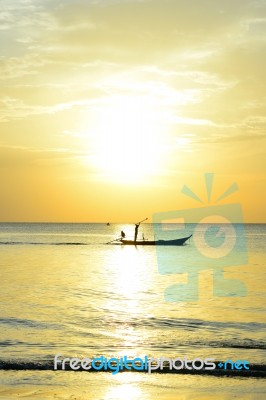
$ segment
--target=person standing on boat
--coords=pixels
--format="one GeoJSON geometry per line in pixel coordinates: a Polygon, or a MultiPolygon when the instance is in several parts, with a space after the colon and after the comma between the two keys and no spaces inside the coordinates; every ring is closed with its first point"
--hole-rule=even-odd
{"type": "Polygon", "coordinates": [[[135,229],[134,242],[136,242],[138,233],[138,228],[139,230],[140,223],[136,223],[138,224],[135,224],[135,229]]]}

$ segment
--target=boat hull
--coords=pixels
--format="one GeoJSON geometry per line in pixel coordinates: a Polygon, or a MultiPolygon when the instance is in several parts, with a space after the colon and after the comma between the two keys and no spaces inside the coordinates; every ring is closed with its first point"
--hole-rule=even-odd
{"type": "Polygon", "coordinates": [[[192,235],[189,236],[184,238],[183,238],[171,240],[159,240],[155,241],[143,240],[137,241],[121,239],[119,243],[119,244],[124,245],[130,245],[153,246],[157,245],[162,246],[181,246],[185,244],[185,243],[192,235]]]}

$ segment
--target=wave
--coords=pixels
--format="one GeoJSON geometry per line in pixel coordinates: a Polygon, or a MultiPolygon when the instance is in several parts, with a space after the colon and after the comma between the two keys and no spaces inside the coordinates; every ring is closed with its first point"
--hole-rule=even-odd
{"type": "MultiPolygon", "coordinates": [[[[266,333],[266,324],[259,322],[244,322],[222,321],[213,321],[197,319],[181,318],[158,318],[154,317],[146,318],[132,318],[127,313],[122,311],[111,318],[108,313],[107,321],[109,325],[115,325],[123,323],[126,323],[133,327],[143,327],[155,329],[168,329],[166,330],[177,329],[198,332],[203,331],[214,332],[223,332],[227,330],[242,332],[254,332],[256,333],[261,332],[266,333]]],[[[100,325],[102,325],[102,317],[99,321],[100,325]]],[[[97,324],[97,318],[93,323],[97,324]]],[[[85,324],[86,320],[80,322],[85,324]]],[[[103,309],[104,313],[106,311],[104,307],[103,309]]]]}
{"type": "MultiPolygon", "coordinates": [[[[46,323],[27,319],[23,319],[11,317],[7,318],[7,317],[4,318],[0,318],[0,325],[9,325],[12,329],[13,327],[18,328],[22,328],[20,327],[26,328],[48,329],[46,328],[54,329],[59,329],[60,325],[59,324],[51,323],[46,323]]],[[[1,343],[0,341],[0,345],[1,347],[1,343]]]]}
{"type": "Polygon", "coordinates": [[[235,329],[256,331],[259,329],[266,329],[266,324],[258,322],[250,322],[216,321],[211,321],[198,319],[176,318],[156,318],[152,317],[144,321],[147,322],[154,326],[171,327],[184,327],[194,329],[203,329],[210,328],[208,329],[217,328],[221,329],[228,328],[233,328],[235,329]]]}

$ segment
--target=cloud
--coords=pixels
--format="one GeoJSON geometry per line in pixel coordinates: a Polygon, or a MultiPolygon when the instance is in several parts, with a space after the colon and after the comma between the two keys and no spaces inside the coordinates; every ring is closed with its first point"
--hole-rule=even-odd
{"type": "Polygon", "coordinates": [[[38,166],[49,166],[67,164],[73,163],[73,159],[74,160],[85,155],[81,152],[77,152],[67,148],[37,148],[22,146],[0,145],[0,168],[7,168],[11,169],[24,168],[28,167],[31,168],[38,166]]]}
{"type": "Polygon", "coordinates": [[[266,134],[249,134],[229,135],[214,134],[204,138],[200,137],[193,142],[201,144],[208,143],[216,143],[214,144],[231,143],[249,142],[252,141],[261,141],[266,140],[266,134]]]}
{"type": "Polygon", "coordinates": [[[7,97],[0,100],[0,121],[8,121],[14,119],[22,119],[34,115],[52,114],[60,112],[76,107],[82,108],[83,107],[87,108],[89,106],[96,103],[98,100],[81,100],[55,104],[47,106],[39,105],[33,105],[27,104],[20,99],[10,98],[7,97]]]}
{"type": "Polygon", "coordinates": [[[43,3],[39,1],[11,0],[6,1],[4,0],[0,0],[1,9],[0,14],[1,30],[14,30],[18,31],[22,28],[26,29],[30,29],[39,27],[39,29],[51,29],[53,25],[52,22],[52,13],[46,12],[42,4],[43,3]]]}
{"type": "Polygon", "coordinates": [[[16,78],[20,78],[27,75],[33,76],[39,74],[41,69],[44,65],[48,63],[48,61],[43,59],[40,55],[36,54],[28,54],[23,57],[0,57],[0,80],[12,79],[16,78]]]}
{"type": "Polygon", "coordinates": [[[16,168],[28,166],[33,164],[32,163],[36,160],[36,154],[40,155],[40,152],[36,153],[36,151],[32,151],[32,150],[25,147],[15,146],[0,146],[0,168],[16,169],[16,168]]]}
{"type": "Polygon", "coordinates": [[[159,0],[138,2],[134,1],[101,2],[94,3],[81,1],[77,2],[67,2],[62,6],[53,10],[53,17],[56,21],[57,27],[53,39],[54,43],[60,43],[74,53],[74,44],[79,49],[86,47],[89,54],[93,55],[96,50],[101,56],[119,58],[126,55],[129,60],[137,59],[142,55],[144,60],[170,51],[184,49],[190,46],[192,51],[204,51],[208,53],[206,46],[220,45],[231,40],[232,36],[237,36],[243,33],[243,22],[254,14],[254,19],[260,15],[260,9],[252,13],[250,7],[251,1],[247,0],[224,1],[220,3],[209,0],[192,1],[170,0],[166,2],[159,0]]]}
{"type": "Polygon", "coordinates": [[[51,115],[71,110],[88,112],[91,108],[111,104],[114,98],[136,96],[147,97],[151,103],[162,110],[168,108],[168,121],[183,131],[202,134],[204,128],[210,136],[215,129],[224,129],[235,137],[244,133],[261,133],[264,128],[262,121],[265,104],[265,76],[266,63],[264,19],[265,1],[241,0],[217,2],[211,0],[169,0],[164,2],[160,0],[138,1],[97,1],[69,0],[57,3],[52,1],[11,0],[3,2],[0,17],[5,28],[2,32],[5,46],[0,63],[0,77],[3,85],[0,112],[1,121],[19,120],[38,115],[51,115]]]}

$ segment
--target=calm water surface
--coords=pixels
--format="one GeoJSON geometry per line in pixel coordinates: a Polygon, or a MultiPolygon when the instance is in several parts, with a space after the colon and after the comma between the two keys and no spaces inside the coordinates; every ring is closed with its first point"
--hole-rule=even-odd
{"type": "MultiPolygon", "coordinates": [[[[134,225],[78,224],[0,224],[1,312],[0,321],[1,377],[4,387],[19,385],[67,386],[90,387],[90,393],[97,392],[97,381],[101,382],[102,396],[93,398],[119,399],[131,391],[133,398],[140,396],[149,398],[155,391],[161,390],[162,395],[182,387],[191,388],[196,385],[203,392],[211,386],[224,393],[232,383],[224,385],[224,378],[183,376],[181,381],[179,376],[144,376],[140,374],[119,374],[114,378],[111,374],[98,373],[96,378],[91,378],[92,374],[68,372],[55,373],[51,371],[19,371],[19,366],[26,362],[43,363],[50,361],[59,353],[66,357],[95,357],[101,355],[112,357],[128,356],[175,357],[186,355],[190,357],[213,357],[218,360],[233,359],[245,359],[252,363],[263,364],[265,355],[265,277],[266,271],[263,257],[266,235],[266,227],[262,225],[245,225],[245,233],[248,249],[248,264],[224,268],[226,279],[239,279],[246,284],[247,296],[213,297],[213,269],[199,270],[199,296],[197,301],[187,302],[165,302],[164,291],[170,285],[187,282],[186,270],[179,273],[162,275],[158,270],[156,247],[113,246],[104,244],[119,236],[121,228],[129,235],[133,235],[134,225]],[[7,361],[13,364],[13,371],[5,371],[3,365],[7,361]]],[[[186,265],[186,260],[193,259],[195,245],[192,238],[186,246],[162,250],[175,252],[178,263],[186,265]]],[[[152,224],[144,224],[144,235],[150,239],[154,238],[152,224]]],[[[232,379],[239,382],[234,388],[246,392],[247,380],[232,379]]],[[[258,397],[262,392],[261,383],[257,383],[258,397]]],[[[187,232],[192,234],[195,227],[190,225],[187,232]]],[[[36,391],[34,399],[39,397],[36,391]]]]}

